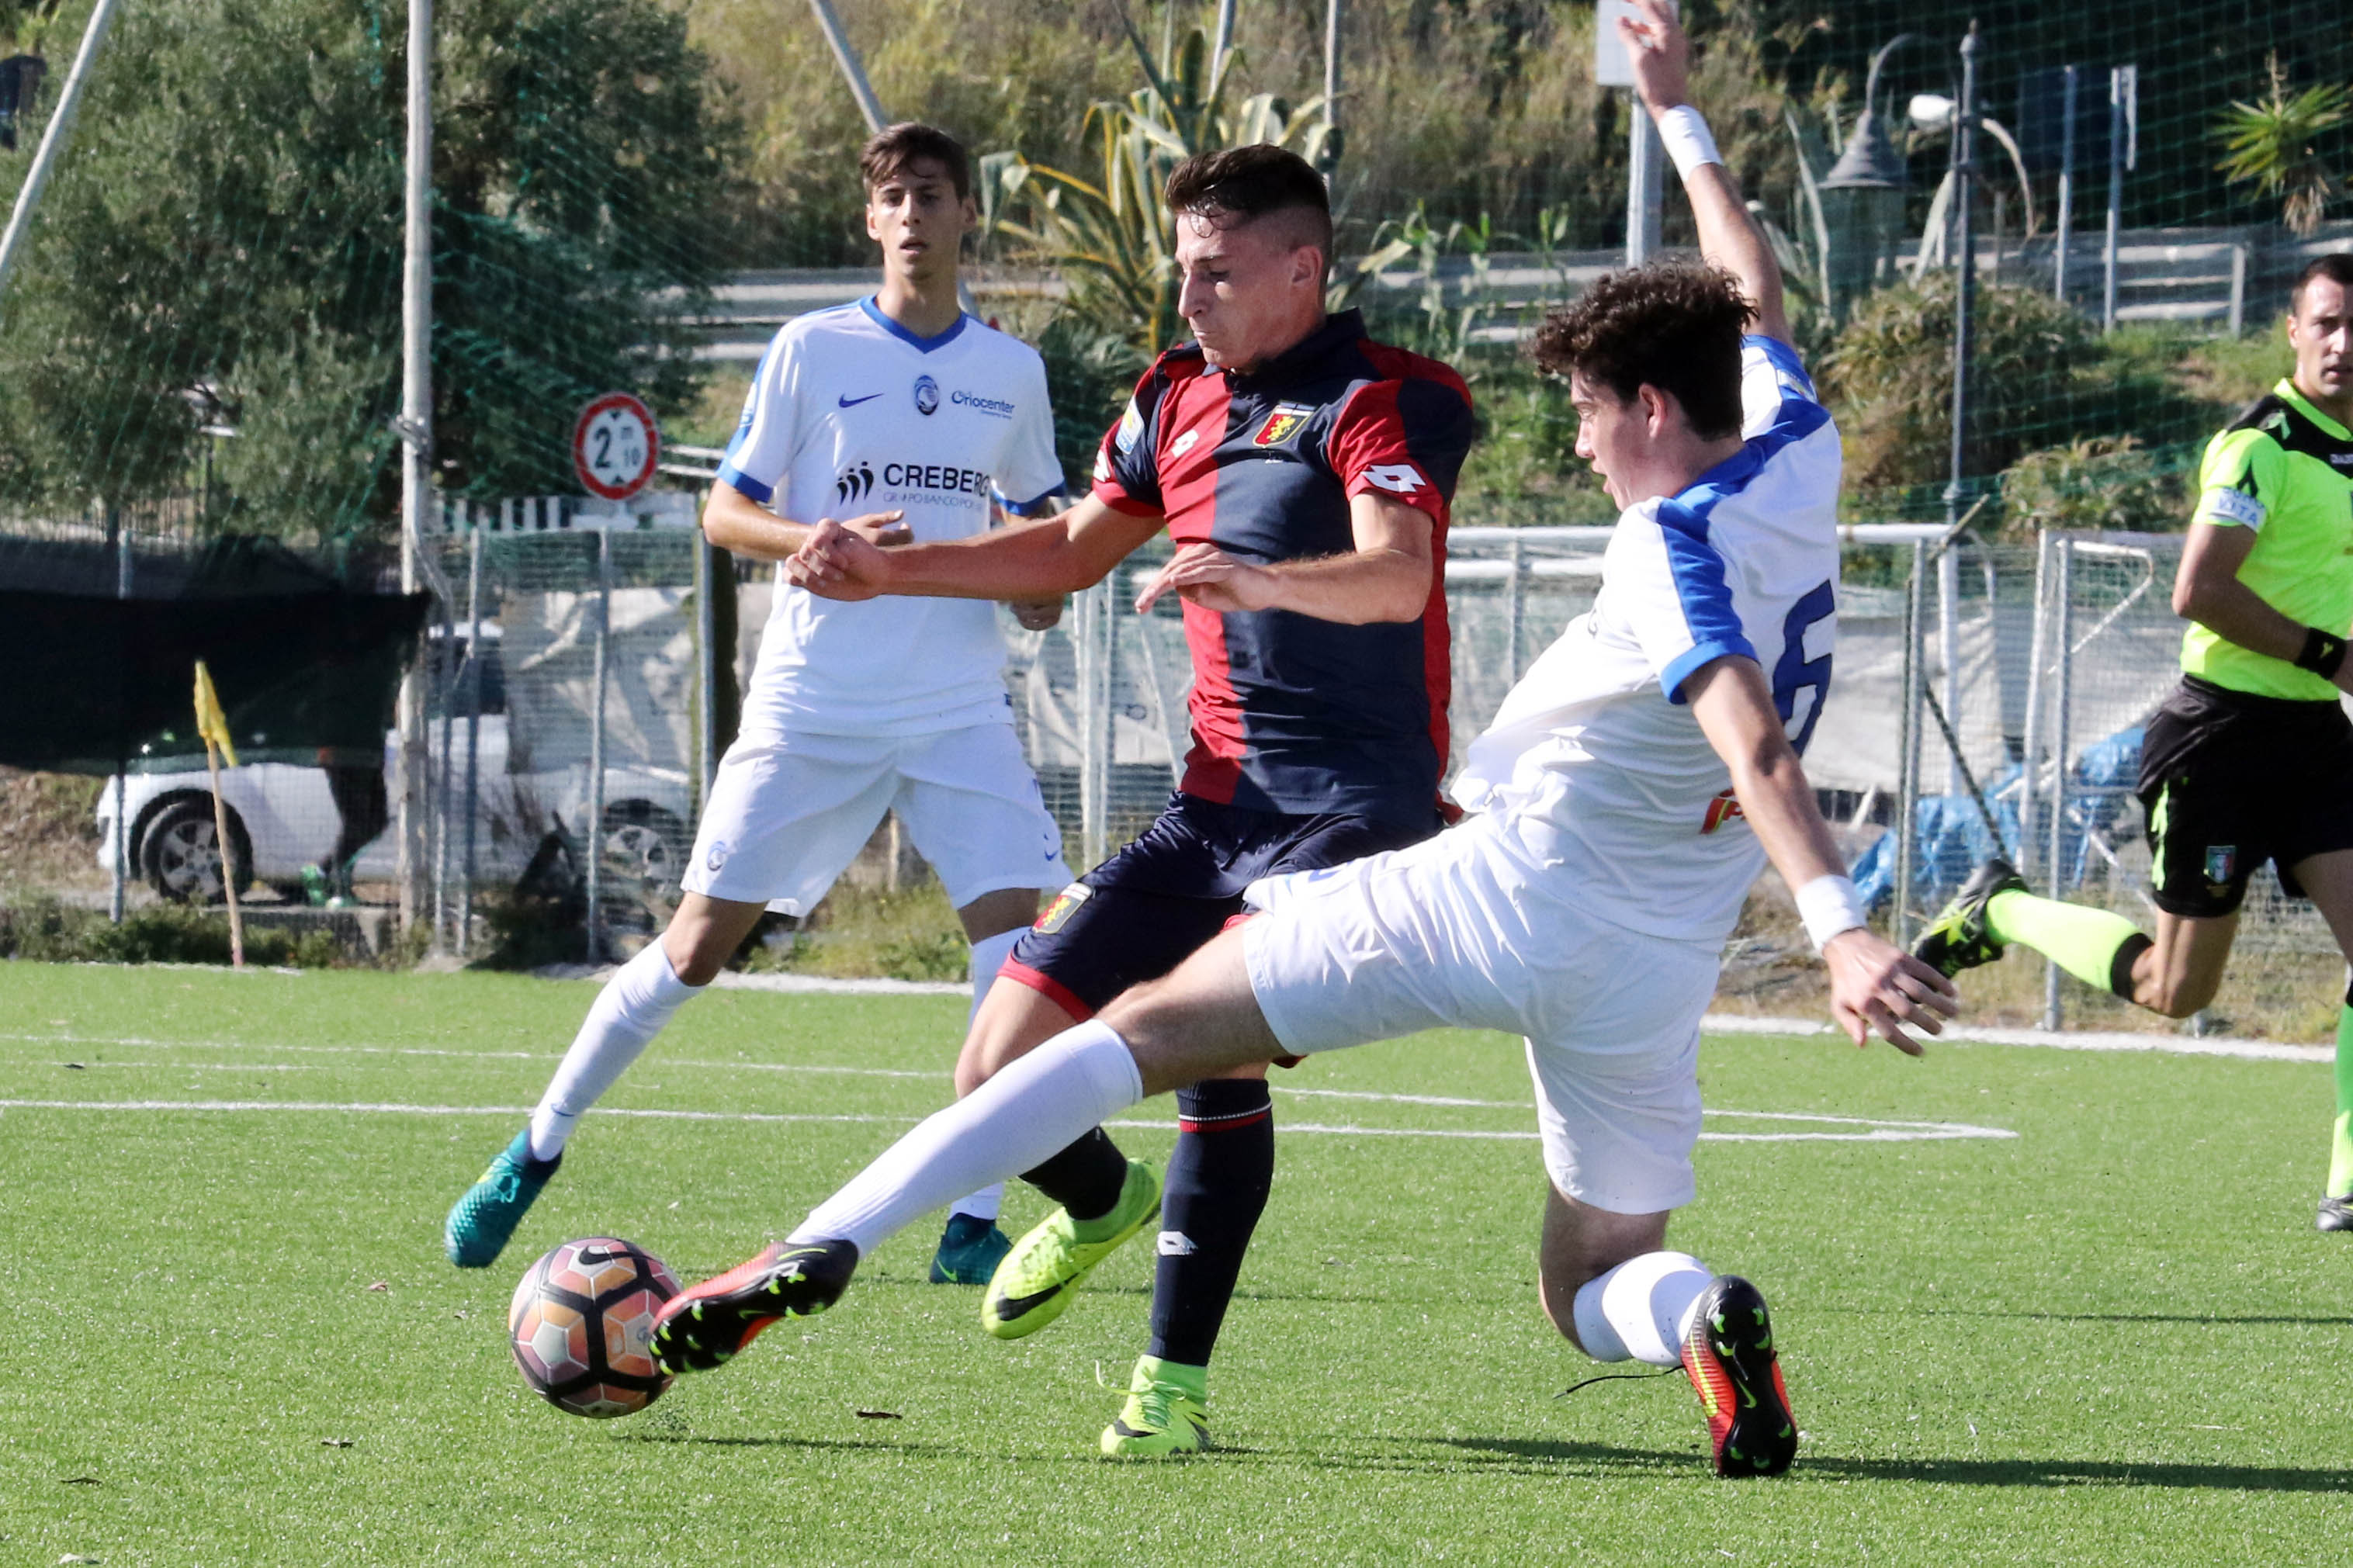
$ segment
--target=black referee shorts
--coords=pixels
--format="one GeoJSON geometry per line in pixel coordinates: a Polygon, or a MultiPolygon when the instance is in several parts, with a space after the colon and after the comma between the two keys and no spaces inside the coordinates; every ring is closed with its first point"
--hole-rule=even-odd
{"type": "Polygon", "coordinates": [[[2168,913],[2189,918],[2219,918],[2240,909],[2250,876],[2266,861],[2275,864],[2283,889],[2292,897],[2305,896],[2288,868],[2313,855],[2353,847],[2353,726],[2337,701],[2277,699],[2239,692],[2187,676],[2146,727],[2137,794],[2147,813],[2153,859],[2154,902],[2168,913]]]}
{"type": "Polygon", "coordinates": [[[1441,827],[1434,802],[1427,823],[1410,826],[1359,815],[1284,815],[1221,805],[1178,791],[1146,832],[1058,895],[1021,940],[998,973],[1046,994],[1077,1020],[1088,1019],[1129,986],[1162,976],[1207,942],[1243,909],[1243,893],[1252,881],[1282,873],[1326,868],[1421,841],[1441,827]]]}

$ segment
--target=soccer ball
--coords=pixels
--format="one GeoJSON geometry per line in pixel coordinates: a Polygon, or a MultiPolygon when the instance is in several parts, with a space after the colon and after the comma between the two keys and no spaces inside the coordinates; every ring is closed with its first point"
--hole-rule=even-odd
{"type": "Polygon", "coordinates": [[[672,1381],[657,1367],[649,1347],[655,1314],[681,1288],[662,1262],[629,1242],[604,1237],[564,1242],[537,1260],[524,1275],[512,1296],[509,1315],[512,1353],[527,1384],[550,1403],[574,1415],[600,1419],[633,1414],[657,1399],[672,1381]]]}

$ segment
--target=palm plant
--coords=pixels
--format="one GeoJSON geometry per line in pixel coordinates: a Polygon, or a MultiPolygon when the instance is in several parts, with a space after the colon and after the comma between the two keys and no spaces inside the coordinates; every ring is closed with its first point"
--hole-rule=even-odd
{"type": "Polygon", "coordinates": [[[2232,183],[2253,183],[2262,195],[2281,197],[2283,222],[2299,236],[2310,236],[2340,190],[2339,183],[2318,156],[2314,144],[2322,134],[2343,124],[2348,118],[2348,92],[2342,84],[2325,83],[2291,94],[2276,54],[2269,61],[2269,91],[2259,102],[2232,101],[2221,114],[2215,133],[2224,145],[2225,156],[2215,167],[2232,183]]]}
{"type": "Polygon", "coordinates": [[[1003,235],[1019,257],[1060,273],[1068,290],[1065,308],[1098,330],[1116,333],[1150,353],[1176,342],[1183,330],[1177,309],[1174,219],[1160,197],[1168,174],[1183,160],[1203,151],[1263,142],[1289,147],[1314,162],[1330,132],[1320,96],[1295,106],[1271,93],[1256,94],[1229,109],[1225,95],[1240,53],[1232,49],[1213,67],[1208,39],[1197,27],[1156,63],[1123,11],[1122,20],[1147,85],[1121,100],[1094,102],[1086,111],[1085,136],[1099,163],[1088,175],[1031,163],[1015,152],[992,153],[979,161],[983,243],[1003,235]]]}

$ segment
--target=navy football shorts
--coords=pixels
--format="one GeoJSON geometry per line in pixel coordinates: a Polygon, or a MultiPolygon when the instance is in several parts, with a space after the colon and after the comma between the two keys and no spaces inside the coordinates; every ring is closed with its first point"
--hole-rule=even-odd
{"type": "Polygon", "coordinates": [[[1242,910],[1248,885],[1269,875],[1327,868],[1422,841],[1443,826],[1434,804],[1427,823],[1409,825],[1357,815],[1285,815],[1221,805],[1179,792],[1145,833],[1059,894],[1018,943],[998,974],[1044,994],[1077,1020],[1085,1021],[1129,986],[1164,975],[1208,941],[1242,910]]]}

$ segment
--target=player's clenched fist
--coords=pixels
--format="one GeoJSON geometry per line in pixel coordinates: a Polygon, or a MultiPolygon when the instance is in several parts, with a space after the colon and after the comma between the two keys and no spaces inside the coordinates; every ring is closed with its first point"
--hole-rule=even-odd
{"type": "Polygon", "coordinates": [[[881,550],[911,542],[912,535],[898,510],[862,515],[844,522],[830,519],[819,520],[799,550],[783,563],[787,581],[818,596],[848,602],[872,598],[886,590],[889,568],[881,557],[881,550]]]}

